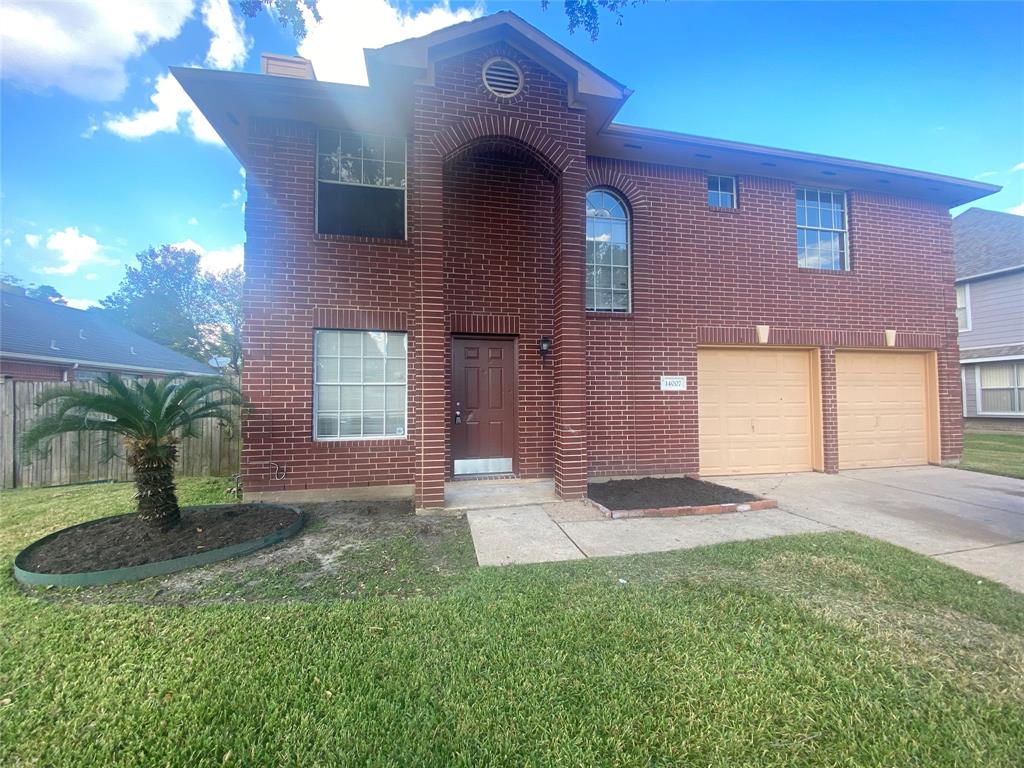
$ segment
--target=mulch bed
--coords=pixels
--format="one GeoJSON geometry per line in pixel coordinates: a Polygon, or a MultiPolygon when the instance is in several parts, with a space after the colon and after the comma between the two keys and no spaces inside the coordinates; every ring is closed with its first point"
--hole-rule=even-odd
{"type": "Polygon", "coordinates": [[[58,532],[53,538],[31,549],[20,565],[23,569],[38,573],[64,574],[115,569],[168,560],[222,548],[265,536],[296,521],[296,513],[291,509],[270,505],[238,504],[218,506],[182,508],[180,523],[166,532],[157,532],[134,515],[125,515],[93,521],[58,532]]]}
{"type": "Polygon", "coordinates": [[[663,508],[705,507],[714,505],[737,504],[759,501],[760,497],[735,489],[692,478],[649,478],[644,478],[592,483],[588,484],[588,497],[609,510],[645,510],[663,508]]]}

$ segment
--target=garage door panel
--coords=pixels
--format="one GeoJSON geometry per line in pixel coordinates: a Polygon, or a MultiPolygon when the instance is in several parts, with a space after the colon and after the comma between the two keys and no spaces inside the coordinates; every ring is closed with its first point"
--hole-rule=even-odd
{"type": "Polygon", "coordinates": [[[698,387],[701,473],[706,475],[806,471],[812,469],[813,453],[811,444],[812,422],[811,373],[810,352],[797,350],[708,349],[698,351],[698,387]]]}
{"type": "Polygon", "coordinates": [[[838,431],[839,435],[839,469],[926,464],[928,456],[928,439],[926,355],[918,353],[876,352],[840,352],[836,354],[838,431]]]}

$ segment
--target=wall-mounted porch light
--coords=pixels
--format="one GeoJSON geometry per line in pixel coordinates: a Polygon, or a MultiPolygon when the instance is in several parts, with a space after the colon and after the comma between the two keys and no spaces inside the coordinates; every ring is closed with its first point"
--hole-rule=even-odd
{"type": "Polygon", "coordinates": [[[552,349],[552,342],[551,338],[547,336],[543,336],[540,340],[538,346],[538,350],[543,360],[549,355],[552,349]]]}

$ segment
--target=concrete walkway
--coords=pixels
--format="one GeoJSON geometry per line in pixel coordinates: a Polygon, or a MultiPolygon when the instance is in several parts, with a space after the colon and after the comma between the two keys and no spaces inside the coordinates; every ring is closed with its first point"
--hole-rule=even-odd
{"type": "Polygon", "coordinates": [[[838,475],[802,474],[717,478],[718,482],[779,500],[780,509],[712,516],[609,520],[586,502],[557,502],[551,481],[535,481],[531,487],[515,481],[486,481],[489,486],[467,484],[455,492],[462,493],[480,565],[540,562],[682,549],[726,542],[830,530],[849,530],[894,543],[1024,591],[1024,481],[939,467],[851,470],[838,475]]]}

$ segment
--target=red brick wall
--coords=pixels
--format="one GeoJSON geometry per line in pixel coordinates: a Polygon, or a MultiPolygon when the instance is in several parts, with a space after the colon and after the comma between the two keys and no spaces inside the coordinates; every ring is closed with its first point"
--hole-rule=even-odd
{"type": "Polygon", "coordinates": [[[567,106],[565,84],[512,49],[487,48],[439,64],[432,85],[417,85],[409,150],[408,240],[395,242],[314,234],[315,127],[292,122],[258,121],[251,126],[247,208],[244,389],[252,405],[245,427],[242,480],[251,491],[414,483],[422,506],[440,505],[448,462],[450,334],[471,331],[519,335],[520,473],[529,476],[554,474],[568,495],[582,492],[585,475],[698,471],[696,351],[697,343],[752,343],[754,324],[772,325],[772,342],[822,346],[827,468],[836,466],[833,348],[844,345],[879,346],[883,328],[897,328],[901,344],[939,349],[943,459],[959,455],[961,439],[949,213],[935,205],[865,193],[850,193],[851,273],[804,271],[796,267],[795,188],[790,182],[758,177],[739,178],[739,210],[708,209],[702,172],[585,157],[584,114],[567,106]],[[381,322],[409,332],[409,418],[405,440],[312,441],[312,341],[314,327],[379,327],[381,322]],[[588,185],[609,185],[624,195],[632,211],[633,312],[627,316],[583,312],[583,200],[588,185]],[[499,52],[518,61],[526,76],[525,92],[508,101],[489,95],[479,78],[483,61],[499,52]],[[687,393],[661,393],[660,374],[689,375],[687,393]],[[542,366],[535,345],[542,334],[555,337],[554,358],[542,366]],[[271,461],[284,469],[283,479],[273,479],[271,461]]]}
{"type": "Polygon", "coordinates": [[[959,457],[961,444],[960,395],[952,283],[953,269],[949,214],[940,205],[859,192],[849,193],[851,271],[842,273],[798,269],[796,259],[795,185],[788,181],[741,176],[738,210],[708,208],[702,172],[590,157],[589,181],[621,189],[633,211],[634,312],[629,316],[588,315],[591,472],[697,472],[696,349],[698,328],[707,328],[700,342],[754,343],[754,324],[772,325],[771,342],[822,346],[826,468],[836,467],[834,351],[835,346],[883,346],[883,329],[898,329],[900,346],[938,348],[943,459],[959,457]],[[659,393],[660,374],[688,375],[691,381],[687,393],[659,393]],[[627,391],[627,404],[607,397],[606,392],[627,391]],[[631,434],[620,427],[626,417],[636,425],[631,434]],[[816,331],[803,335],[786,331],[816,331]]]}
{"type": "Polygon", "coordinates": [[[0,359],[0,378],[9,378],[19,381],[63,381],[65,371],[68,371],[68,380],[74,380],[73,371],[67,367],[23,361],[0,359]]]}

